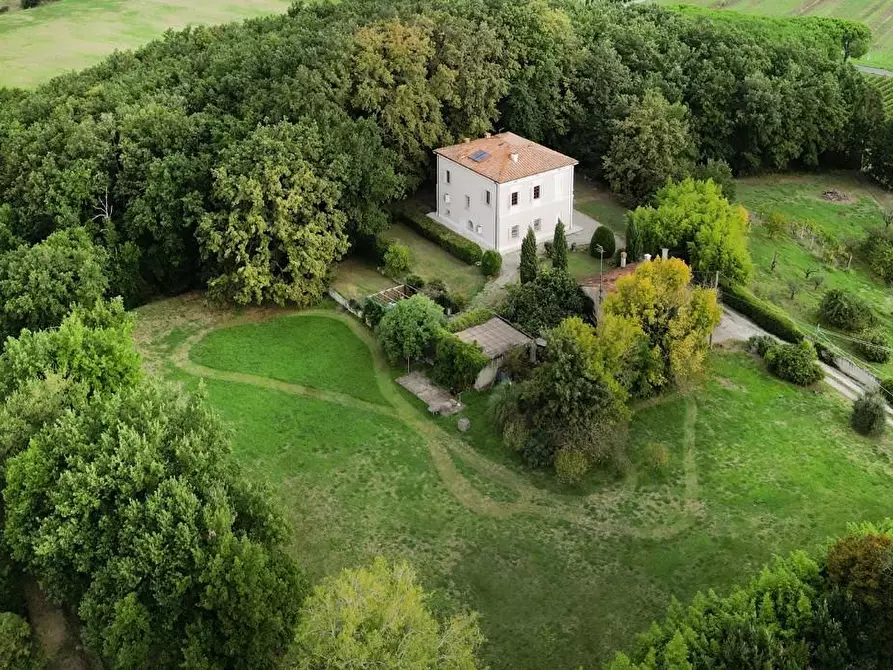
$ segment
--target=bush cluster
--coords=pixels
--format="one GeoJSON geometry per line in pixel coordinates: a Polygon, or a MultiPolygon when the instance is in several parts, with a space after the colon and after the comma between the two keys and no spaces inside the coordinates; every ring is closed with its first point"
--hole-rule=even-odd
{"type": "Polygon", "coordinates": [[[737,311],[748,317],[764,329],[783,340],[792,343],[801,342],[804,338],[803,334],[792,320],[782,310],[760,299],[742,285],[736,283],[721,281],[721,288],[722,301],[737,311]]]}
{"type": "Polygon", "coordinates": [[[889,668],[893,662],[893,652],[889,644],[889,631],[893,621],[893,574],[888,567],[893,563],[893,529],[889,520],[881,528],[865,525],[840,538],[815,557],[799,550],[776,560],[745,585],[724,596],[712,591],[697,594],[688,606],[673,602],[663,623],[652,625],[631,654],[617,653],[607,670],[648,670],[664,668],[889,668]]]}
{"type": "Polygon", "coordinates": [[[411,203],[396,206],[395,211],[399,220],[426,238],[444,249],[457,258],[472,265],[482,262],[483,252],[479,245],[444,227],[413,207],[411,203]]]}
{"type": "Polygon", "coordinates": [[[868,235],[862,246],[861,253],[872,271],[889,284],[893,284],[893,228],[875,228],[869,231],[868,235]]]}
{"type": "Polygon", "coordinates": [[[778,343],[771,346],[766,350],[764,357],[770,371],[780,378],[801,386],[809,386],[821,380],[824,374],[818,364],[816,352],[812,344],[806,340],[797,344],[784,344],[778,343]]]}
{"type": "Polygon", "coordinates": [[[494,250],[488,250],[483,253],[481,261],[481,269],[483,274],[488,277],[497,277],[502,269],[503,259],[500,253],[494,250]]]}
{"type": "Polygon", "coordinates": [[[590,256],[600,259],[601,255],[597,249],[600,245],[604,250],[604,258],[610,258],[615,254],[616,246],[616,240],[613,231],[603,225],[596,228],[591,239],[589,247],[590,256]]]}
{"type": "Polygon", "coordinates": [[[887,423],[887,405],[880,389],[868,390],[854,401],[851,418],[851,426],[862,435],[876,436],[881,434],[885,431],[887,423]]]}
{"type": "Polygon", "coordinates": [[[887,363],[891,358],[891,353],[890,342],[884,331],[873,329],[861,332],[858,336],[858,340],[855,345],[856,349],[867,361],[875,363],[887,363]]]}
{"type": "Polygon", "coordinates": [[[397,280],[403,277],[411,268],[409,249],[404,245],[397,242],[390,242],[384,255],[384,263],[383,270],[385,275],[393,279],[397,280]]]}
{"type": "Polygon", "coordinates": [[[492,311],[486,308],[476,308],[464,312],[452,318],[447,325],[447,329],[451,332],[455,333],[484,323],[493,318],[494,314],[492,311]]]}
{"type": "Polygon", "coordinates": [[[869,305],[844,289],[831,289],[824,294],[820,303],[819,310],[820,318],[823,324],[843,330],[853,332],[859,331],[874,325],[875,317],[869,305]]]}
{"type": "Polygon", "coordinates": [[[32,633],[31,627],[25,619],[13,613],[7,612],[0,612],[0,667],[9,670],[38,670],[44,667],[38,645],[32,633]]]}
{"type": "Polygon", "coordinates": [[[479,373],[490,362],[477,344],[464,342],[448,331],[442,331],[438,337],[435,352],[432,376],[434,380],[454,393],[458,393],[470,389],[474,384],[479,373]]]}

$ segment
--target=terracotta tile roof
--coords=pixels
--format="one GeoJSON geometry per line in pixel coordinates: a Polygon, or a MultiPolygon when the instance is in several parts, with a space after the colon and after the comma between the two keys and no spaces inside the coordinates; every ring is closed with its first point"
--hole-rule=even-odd
{"type": "Polygon", "coordinates": [[[497,183],[504,183],[531,176],[566,166],[576,165],[578,161],[546,147],[509,132],[437,149],[435,153],[445,157],[497,183]],[[481,155],[481,160],[474,160],[470,157],[476,154],[481,155]],[[517,155],[517,161],[513,160],[513,154],[517,155]],[[486,156],[478,153],[485,152],[486,156]]]}

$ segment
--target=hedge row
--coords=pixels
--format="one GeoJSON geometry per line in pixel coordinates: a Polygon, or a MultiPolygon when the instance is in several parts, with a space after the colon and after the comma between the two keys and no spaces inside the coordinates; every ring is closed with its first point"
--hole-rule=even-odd
{"type": "Polygon", "coordinates": [[[768,332],[790,343],[798,343],[804,340],[804,336],[797,326],[784,312],[772,305],[761,300],[746,288],[740,285],[726,282],[721,282],[722,301],[730,307],[748,317],[768,332]]]}
{"type": "Polygon", "coordinates": [[[486,308],[475,308],[462,313],[449,321],[446,329],[453,333],[459,332],[485,323],[491,319],[494,315],[492,311],[486,308]]]}
{"type": "Polygon", "coordinates": [[[462,261],[473,265],[481,262],[483,251],[479,245],[457,234],[436,222],[423,213],[414,208],[411,203],[400,203],[394,206],[394,214],[397,219],[423,236],[441,247],[462,261]]]}

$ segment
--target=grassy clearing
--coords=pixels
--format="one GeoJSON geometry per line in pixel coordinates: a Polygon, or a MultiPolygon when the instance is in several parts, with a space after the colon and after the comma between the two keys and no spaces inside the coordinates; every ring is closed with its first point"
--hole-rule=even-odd
{"type": "Polygon", "coordinates": [[[341,323],[324,317],[304,316],[300,317],[284,317],[268,322],[241,325],[215,330],[195,345],[190,354],[191,359],[198,364],[217,369],[254,374],[290,383],[344,393],[369,402],[384,404],[385,400],[378,388],[372,369],[372,359],[368,348],[354,336],[348,327],[341,323]]]}
{"type": "Polygon", "coordinates": [[[621,236],[625,235],[625,217],[628,210],[608,188],[591,180],[587,179],[578,172],[575,177],[574,192],[575,203],[574,208],[595,219],[621,236]]]}
{"type": "Polygon", "coordinates": [[[357,257],[350,257],[338,263],[334,271],[335,277],[332,285],[334,289],[347,298],[356,300],[361,303],[365,297],[394,286],[396,282],[379,273],[367,260],[357,257]]]}
{"type": "MultiPolygon", "coordinates": [[[[864,22],[872,29],[874,36],[873,49],[859,62],[877,67],[893,69],[893,7],[892,3],[874,0],[685,0],[684,4],[694,5],[714,9],[732,10],[746,14],[779,17],[791,17],[812,15],[819,16],[827,16],[864,22]]],[[[656,0],[659,4],[670,5],[680,5],[679,0],[656,0]]]]}
{"type": "Polygon", "coordinates": [[[454,257],[442,248],[401,224],[394,224],[382,235],[388,239],[395,240],[409,247],[411,266],[410,273],[420,275],[426,282],[436,279],[443,280],[450,291],[462,293],[470,299],[482,289],[486,281],[479,268],[468,264],[454,257]]]}
{"type": "MultiPolygon", "coordinates": [[[[807,324],[817,324],[818,305],[824,292],[833,288],[841,288],[853,293],[872,306],[882,325],[893,339],[893,293],[856,258],[848,270],[827,263],[790,236],[772,240],[763,227],[757,224],[752,231],[749,244],[755,267],[752,288],[758,295],[782,307],[796,319],[807,324]],[[806,279],[806,270],[814,270],[825,279],[818,289],[806,279]],[[776,270],[770,268],[777,252],[776,270]]],[[[795,221],[810,220],[819,228],[842,241],[862,239],[869,227],[883,224],[881,205],[891,201],[891,195],[872,185],[847,174],[749,178],[738,182],[738,198],[749,210],[763,217],[776,211],[795,221]],[[823,194],[834,188],[850,198],[848,203],[831,202],[823,198],[823,194]]],[[[893,365],[888,364],[879,368],[887,373],[893,373],[893,365]]],[[[838,338],[839,345],[851,350],[847,342],[838,338]]]]}
{"type": "MultiPolygon", "coordinates": [[[[460,437],[453,418],[433,420],[391,386],[389,372],[376,373],[394,415],[332,404],[287,392],[227,381],[204,380],[211,403],[233,427],[235,456],[251,475],[272,485],[295,531],[292,549],[313,579],[384,555],[405,557],[418,567],[426,587],[436,590],[432,605],[446,613],[465,605],[480,611],[486,636],[485,660],[492,668],[597,667],[617,648],[632,645],[635,633],[662,614],[672,595],[685,600],[697,590],[737,583],[776,553],[815,544],[852,521],[878,519],[891,514],[893,441],[861,439],[847,428],[848,408],[837,396],[798,389],[769,377],[755,359],[737,352],[712,355],[712,372],[691,399],[671,397],[636,412],[630,431],[631,465],[625,477],[595,476],[578,491],[563,489],[544,473],[531,473],[505,449],[487,421],[487,394],[464,394],[473,428],[460,437]],[[452,493],[432,458],[429,441],[441,434],[466,446],[476,458],[454,454],[451,461],[461,479],[494,502],[511,505],[536,493],[535,506],[496,516],[472,510],[452,493]],[[666,471],[655,471],[646,455],[652,443],[661,443],[670,455],[666,471]]],[[[215,332],[200,352],[204,364],[292,378],[305,372],[296,361],[325,360],[315,383],[341,389],[373,375],[372,359],[353,354],[362,343],[346,330],[336,335],[347,354],[332,357],[330,326],[321,315],[279,318],[215,332]],[[233,346],[232,340],[252,343],[259,354],[233,346]]],[[[164,311],[155,306],[137,313],[141,348],[156,355],[183,337],[165,332],[164,311]]],[[[170,376],[197,387],[199,380],[173,368],[170,376]]],[[[182,318],[166,320],[169,328],[184,329],[182,318]]]]}
{"type": "Polygon", "coordinates": [[[122,0],[61,0],[31,9],[0,14],[0,85],[31,88],[67,71],[80,69],[94,64],[114,51],[136,48],[161,35],[167,30],[183,28],[191,24],[216,24],[268,14],[286,12],[291,0],[144,0],[133,2],[122,0]]]}

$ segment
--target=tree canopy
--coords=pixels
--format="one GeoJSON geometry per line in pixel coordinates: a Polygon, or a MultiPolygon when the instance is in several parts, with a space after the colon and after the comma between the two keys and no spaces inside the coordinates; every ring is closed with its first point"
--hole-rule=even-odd
{"type": "MultiPolygon", "coordinates": [[[[471,0],[349,0],[338,3],[296,3],[286,15],[171,33],[137,51],[114,54],[92,68],[58,78],[33,91],[4,91],[0,116],[0,250],[41,243],[56,232],[79,228],[107,257],[103,272],[110,295],[123,295],[128,304],[207,283],[218,296],[240,302],[311,302],[320,296],[332,265],[355,240],[378,233],[389,223],[385,204],[404,195],[430,173],[432,148],[503,127],[573,155],[631,200],[644,201],[669,178],[683,178],[695,163],[708,166],[724,160],[736,173],[804,166],[864,166],[884,181],[888,166],[879,95],[846,60],[861,52],[868,35],[863,25],[831,20],[762,20],[716,12],[670,10],[652,5],[608,2],[568,3],[546,0],[482,3],[471,0]]],[[[13,329],[36,316],[59,322],[63,314],[48,306],[10,306],[13,329]]],[[[32,257],[18,250],[8,264],[23,267],[32,257]]],[[[69,295],[50,290],[47,298],[67,307],[69,295]]]]}

